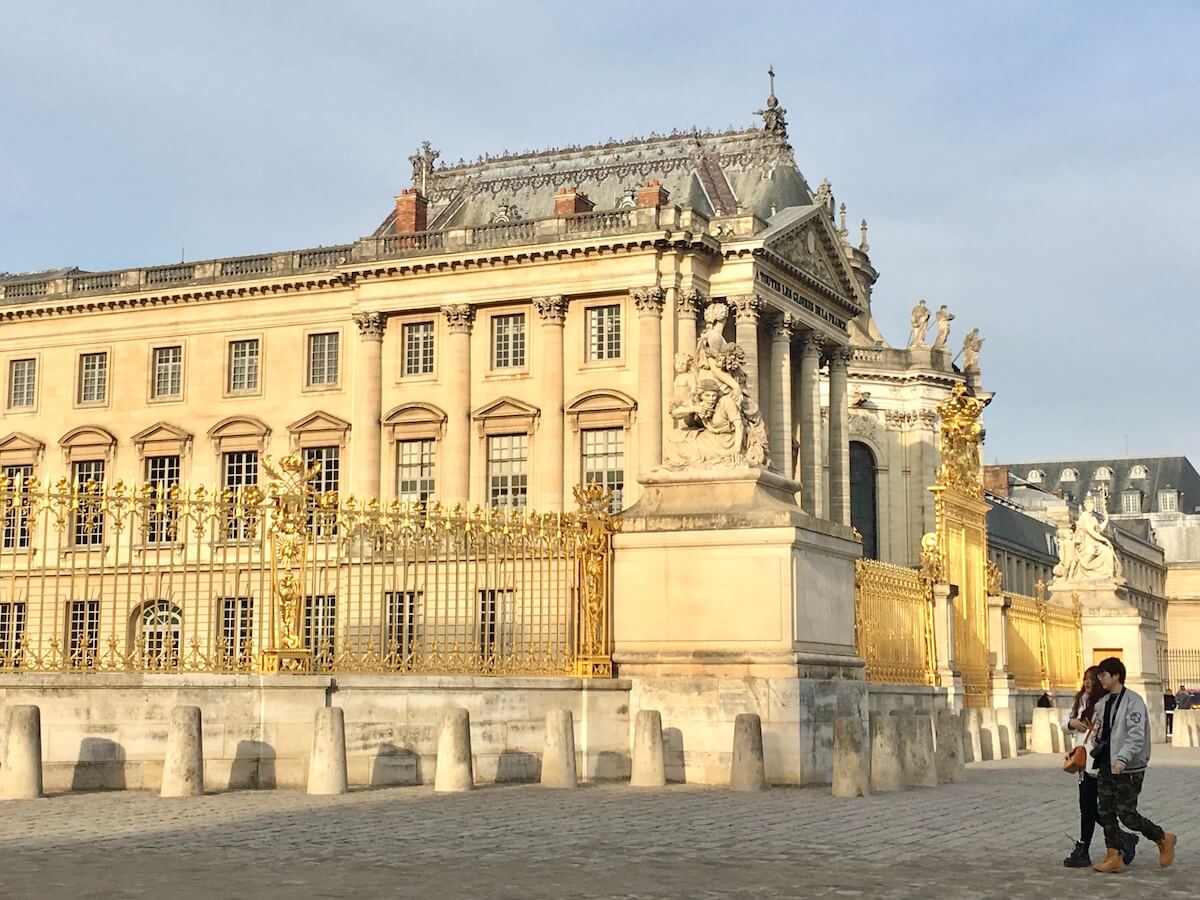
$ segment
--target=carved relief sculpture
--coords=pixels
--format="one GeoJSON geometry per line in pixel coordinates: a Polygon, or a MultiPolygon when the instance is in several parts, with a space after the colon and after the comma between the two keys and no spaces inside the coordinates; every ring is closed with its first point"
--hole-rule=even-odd
{"type": "Polygon", "coordinates": [[[910,316],[911,332],[908,348],[922,348],[927,347],[926,336],[930,320],[930,312],[925,302],[922,298],[913,309],[910,316]]]}
{"type": "Polygon", "coordinates": [[[947,305],[942,304],[936,312],[936,336],[931,349],[938,350],[942,350],[946,348],[950,330],[950,322],[956,317],[948,311],[947,305]]]}
{"type": "MultiPolygon", "coordinates": [[[[676,353],[674,360],[674,369],[675,373],[670,411],[690,404],[697,389],[697,382],[693,367],[694,356],[690,353],[676,353]]],[[[676,428],[681,427],[681,419],[673,419],[676,428]]]]}

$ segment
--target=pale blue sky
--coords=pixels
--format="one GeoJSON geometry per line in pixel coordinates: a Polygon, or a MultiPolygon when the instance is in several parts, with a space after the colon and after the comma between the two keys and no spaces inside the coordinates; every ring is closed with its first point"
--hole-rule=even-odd
{"type": "Polygon", "coordinates": [[[799,167],[814,185],[827,176],[855,220],[868,218],[873,259],[881,272],[874,307],[887,338],[903,343],[908,311],[919,296],[956,312],[954,346],[970,326],[982,329],[985,386],[998,394],[988,414],[987,460],[1123,454],[1200,453],[1194,360],[1200,224],[1200,5],[1193,3],[1038,2],[678,3],[94,2],[0,2],[0,272],[73,265],[98,270],[195,258],[347,242],[372,231],[409,178],[408,153],[427,138],[449,159],[697,126],[747,125],[766,94],[765,66],[774,63],[799,167]]]}

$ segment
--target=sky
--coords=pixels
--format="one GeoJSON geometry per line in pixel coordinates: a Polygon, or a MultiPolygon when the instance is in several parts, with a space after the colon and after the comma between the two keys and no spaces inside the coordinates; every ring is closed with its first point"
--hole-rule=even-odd
{"type": "Polygon", "coordinates": [[[1186,454],[1200,465],[1200,416],[1194,415],[1200,216],[1200,3],[1180,2],[829,2],[437,2],[117,2],[0,0],[0,271],[16,272],[71,265],[94,271],[349,242],[374,230],[412,176],[407,156],[427,139],[448,159],[691,128],[755,125],[772,64],[798,166],[813,186],[828,177],[853,222],[867,218],[872,259],[881,274],[873,296],[876,317],[888,341],[905,344],[909,311],[919,297],[954,312],[954,349],[969,328],[981,329],[984,388],[997,393],[987,412],[986,461],[1186,454]]]}

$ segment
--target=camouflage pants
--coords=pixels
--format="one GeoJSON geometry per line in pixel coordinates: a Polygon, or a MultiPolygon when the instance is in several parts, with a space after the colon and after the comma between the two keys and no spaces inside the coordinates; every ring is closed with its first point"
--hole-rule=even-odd
{"type": "Polygon", "coordinates": [[[1117,820],[1131,831],[1139,833],[1154,842],[1163,838],[1163,829],[1139,813],[1137,807],[1137,801],[1143,785],[1145,773],[1141,772],[1115,775],[1102,766],[1098,778],[1098,822],[1104,830],[1106,847],[1111,848],[1122,848],[1122,833],[1117,820]]]}

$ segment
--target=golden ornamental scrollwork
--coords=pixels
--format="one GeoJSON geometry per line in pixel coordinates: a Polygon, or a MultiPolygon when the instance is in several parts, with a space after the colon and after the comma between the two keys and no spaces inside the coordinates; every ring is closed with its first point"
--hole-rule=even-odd
{"type": "Polygon", "coordinates": [[[618,529],[618,524],[610,512],[612,491],[597,484],[575,485],[573,493],[578,509],[578,550],[581,580],[576,657],[576,674],[585,677],[604,677],[612,674],[609,614],[611,610],[610,588],[611,574],[610,569],[612,536],[618,529]]]}
{"type": "Polygon", "coordinates": [[[990,595],[998,595],[1002,593],[1003,577],[1003,573],[1000,569],[993,561],[989,560],[987,564],[986,573],[986,579],[987,593],[990,595]]]}
{"type": "Polygon", "coordinates": [[[981,466],[981,448],[983,437],[983,427],[980,419],[985,403],[969,393],[964,385],[957,384],[951,394],[938,408],[941,424],[941,463],[937,478],[937,485],[975,497],[982,497],[981,466]]]}
{"type": "Polygon", "coordinates": [[[921,540],[921,546],[920,569],[922,576],[932,583],[943,583],[946,579],[946,564],[945,557],[940,545],[937,534],[931,532],[924,535],[921,540]]]}

